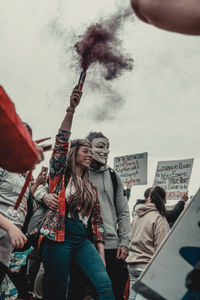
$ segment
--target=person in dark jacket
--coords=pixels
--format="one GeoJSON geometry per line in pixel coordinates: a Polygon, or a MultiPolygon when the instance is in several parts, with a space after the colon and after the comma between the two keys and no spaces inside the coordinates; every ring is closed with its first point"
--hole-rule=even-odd
{"type": "MultiPolygon", "coordinates": [[[[181,213],[184,209],[185,203],[188,199],[188,192],[187,192],[182,196],[181,201],[180,199],[172,210],[166,210],[166,214],[165,216],[171,228],[173,226],[175,222],[178,218],[181,213]]],[[[133,209],[133,215],[134,217],[134,213],[136,205],[145,203],[149,198],[152,190],[154,188],[150,187],[149,188],[145,190],[144,195],[144,199],[138,199],[133,209]]]]}

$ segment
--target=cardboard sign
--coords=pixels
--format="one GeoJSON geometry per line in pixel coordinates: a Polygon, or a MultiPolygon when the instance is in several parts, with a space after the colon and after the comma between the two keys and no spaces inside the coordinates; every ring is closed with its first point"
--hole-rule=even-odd
{"type": "Polygon", "coordinates": [[[154,180],[153,186],[157,185],[162,187],[162,188],[166,190],[167,194],[167,200],[179,200],[188,189],[194,159],[187,159],[185,160],[163,161],[158,162],[157,168],[154,180]]]}
{"type": "MultiPolygon", "coordinates": [[[[179,218],[155,255],[139,279],[134,285],[134,289],[148,299],[156,300],[167,299],[179,300],[190,293],[185,286],[186,275],[193,270],[200,258],[200,214],[199,216],[200,208],[200,188],[185,210],[180,216],[179,218]]],[[[189,299],[200,299],[200,295],[196,298],[186,298],[189,299]]]]}
{"type": "Polygon", "coordinates": [[[147,184],[147,153],[145,152],[146,153],[142,153],[117,157],[114,158],[114,168],[118,173],[120,176],[122,180],[124,185],[127,186],[131,187],[133,185],[143,185],[147,184]]]}

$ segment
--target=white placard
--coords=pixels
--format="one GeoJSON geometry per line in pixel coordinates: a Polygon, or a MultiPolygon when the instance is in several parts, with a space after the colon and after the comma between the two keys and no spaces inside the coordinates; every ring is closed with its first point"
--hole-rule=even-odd
{"type": "Polygon", "coordinates": [[[153,185],[154,186],[158,185],[165,189],[167,193],[167,200],[179,200],[188,189],[194,159],[187,159],[185,160],[161,161],[159,162],[158,163],[156,172],[153,185]]]}
{"type": "Polygon", "coordinates": [[[148,153],[146,152],[142,153],[129,155],[117,157],[114,158],[114,168],[118,173],[120,176],[122,180],[124,185],[129,187],[135,185],[143,185],[147,184],[147,159],[148,153]]]}

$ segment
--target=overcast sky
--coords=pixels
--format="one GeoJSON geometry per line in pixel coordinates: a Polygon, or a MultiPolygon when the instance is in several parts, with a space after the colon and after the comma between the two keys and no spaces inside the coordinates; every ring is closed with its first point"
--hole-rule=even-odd
{"type": "MultiPolygon", "coordinates": [[[[109,163],[113,167],[113,157],[143,152],[148,152],[148,186],[134,187],[131,199],[132,203],[136,198],[141,198],[145,188],[152,184],[156,169],[157,161],[178,159],[195,158],[189,190],[189,194],[193,195],[199,187],[200,169],[200,124],[199,120],[200,104],[199,98],[200,86],[200,37],[183,35],[167,32],[141,22],[132,14],[125,22],[119,33],[123,46],[134,60],[134,71],[126,72],[112,83],[112,87],[119,96],[118,101],[109,101],[109,95],[103,91],[92,91],[90,83],[94,77],[101,80],[97,67],[92,67],[88,72],[84,89],[84,94],[75,115],[72,131],[72,138],[85,137],[90,130],[101,130],[110,140],[111,145],[109,163]]],[[[89,25],[102,19],[108,19],[112,15],[118,13],[122,1],[106,0],[97,1],[91,0],[55,1],[43,0],[0,0],[0,82],[12,99],[21,118],[32,126],[35,139],[51,136],[53,140],[69,102],[68,100],[72,89],[78,81],[79,73],[75,68],[73,59],[74,53],[73,46],[89,25]]],[[[49,153],[43,165],[48,166],[49,153]]],[[[123,6],[130,6],[128,0],[123,2],[123,6]]],[[[35,176],[39,171],[40,167],[35,170],[35,176]]]]}

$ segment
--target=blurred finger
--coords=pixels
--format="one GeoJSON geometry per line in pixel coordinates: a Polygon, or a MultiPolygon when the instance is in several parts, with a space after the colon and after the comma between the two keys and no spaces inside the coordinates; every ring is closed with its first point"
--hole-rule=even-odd
{"type": "Polygon", "coordinates": [[[119,258],[121,250],[120,247],[117,249],[117,253],[116,257],[119,258]]]}
{"type": "Polygon", "coordinates": [[[119,259],[124,259],[124,255],[122,251],[118,258],[119,259]]]}
{"type": "Polygon", "coordinates": [[[15,242],[15,246],[16,248],[20,248],[20,243],[18,239],[16,239],[15,242]]]}
{"type": "Polygon", "coordinates": [[[23,238],[21,236],[19,239],[19,248],[23,248],[24,244],[23,238]]]}
{"type": "Polygon", "coordinates": [[[24,234],[22,238],[23,238],[23,243],[25,244],[27,242],[27,238],[24,234]]]}
{"type": "Polygon", "coordinates": [[[16,242],[15,244],[15,240],[12,240],[12,247],[15,248],[16,242]]]}

